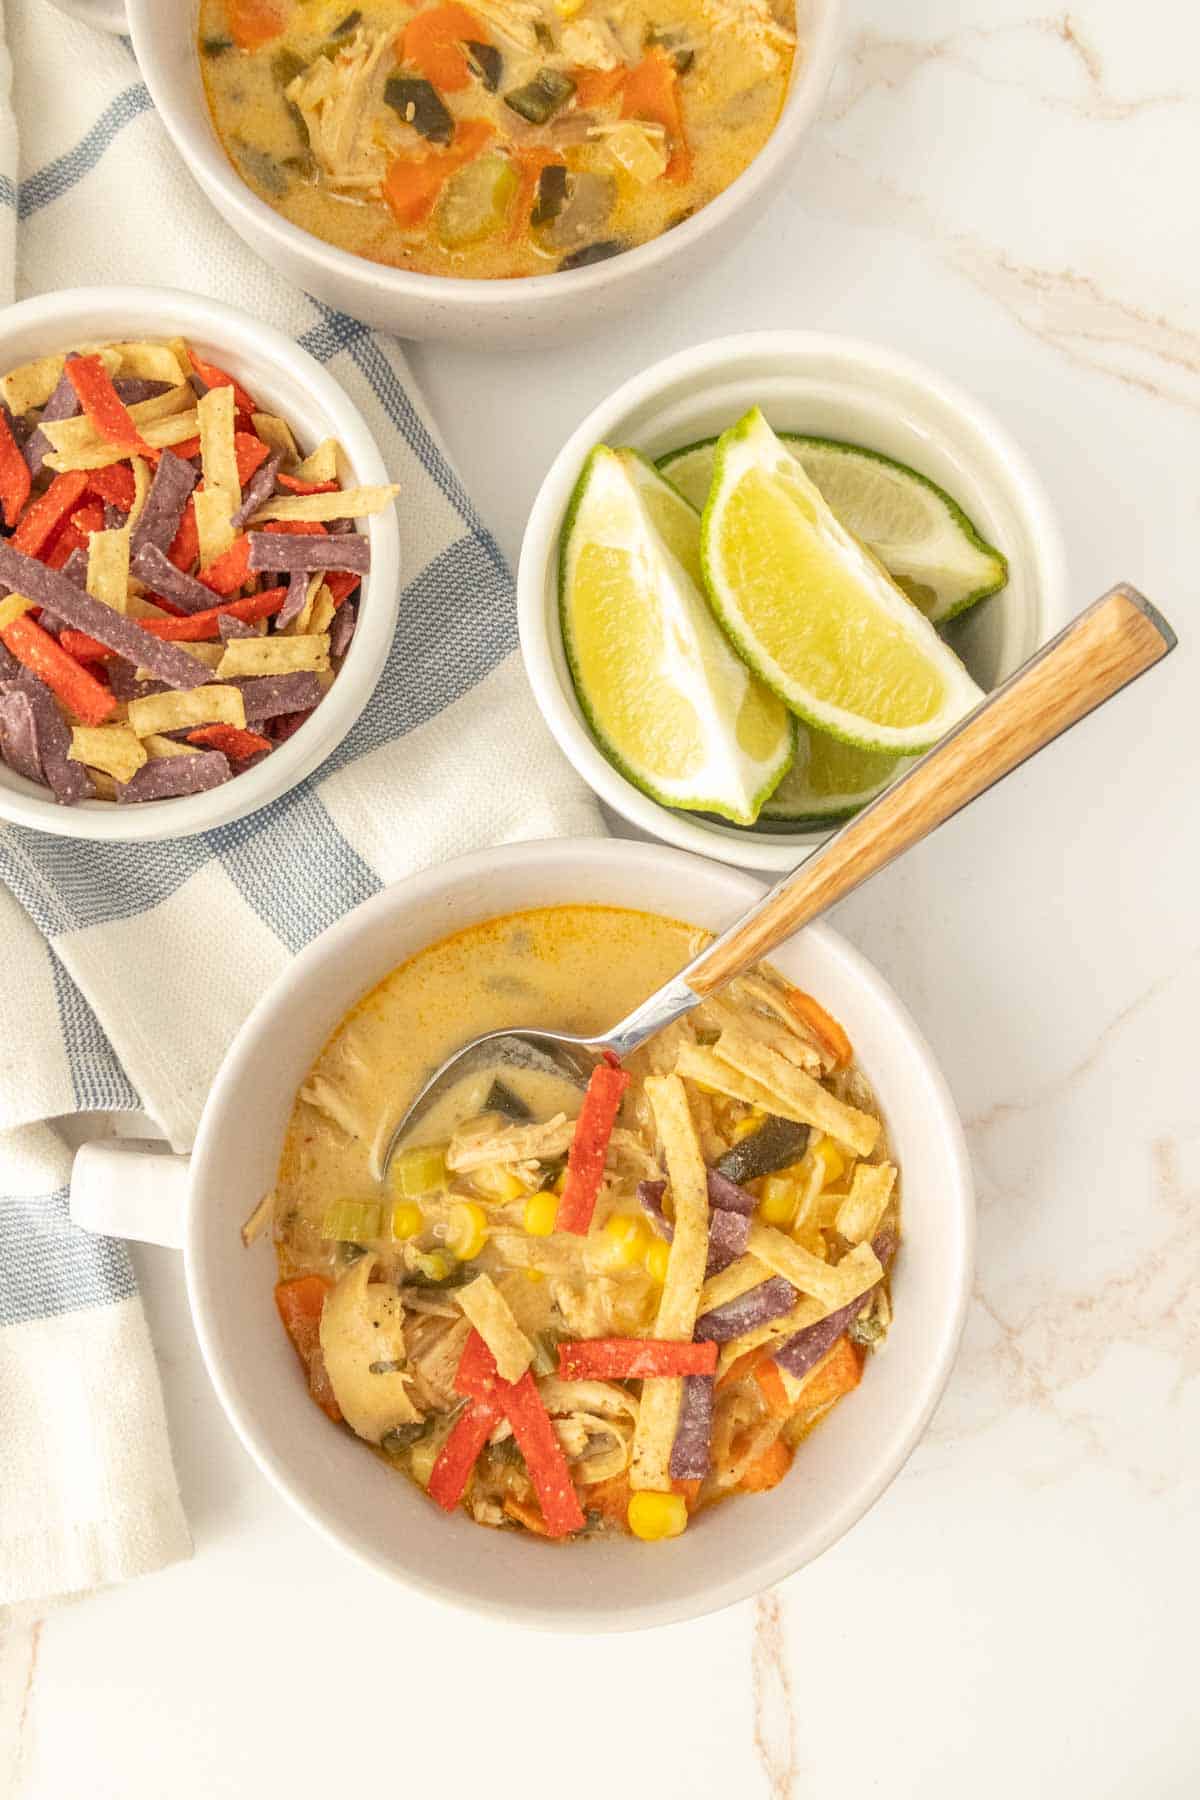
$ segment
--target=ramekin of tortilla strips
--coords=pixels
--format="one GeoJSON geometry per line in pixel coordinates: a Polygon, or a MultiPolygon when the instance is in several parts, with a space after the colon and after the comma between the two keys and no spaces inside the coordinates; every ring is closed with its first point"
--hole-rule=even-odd
{"type": "Polygon", "coordinates": [[[369,699],[392,643],[399,598],[400,556],[394,487],[362,417],[336,382],[293,340],[231,307],[174,290],[97,288],[62,292],[21,303],[0,317],[0,818],[65,836],[144,842],[205,831],[268,804],[313,770],[344,737],[369,699]]]}

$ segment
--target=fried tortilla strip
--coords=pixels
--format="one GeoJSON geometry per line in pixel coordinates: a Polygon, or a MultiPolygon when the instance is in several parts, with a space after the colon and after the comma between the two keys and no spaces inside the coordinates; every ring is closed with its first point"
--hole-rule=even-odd
{"type": "MultiPolygon", "coordinates": [[[[675,1207],[674,1234],[654,1331],[655,1338],[691,1341],[707,1262],[709,1209],[706,1170],[682,1080],[673,1074],[647,1077],[643,1087],[655,1118],[675,1207]]],[[[669,1467],[682,1395],[680,1378],[654,1378],[645,1380],[631,1457],[630,1479],[633,1490],[670,1491],[669,1467]]]]}
{"type": "Polygon", "coordinates": [[[252,526],[268,521],[297,521],[320,522],[359,517],[380,512],[393,502],[400,490],[398,486],[366,486],[309,495],[277,495],[256,513],[251,521],[252,526]]]}
{"type": "Polygon", "coordinates": [[[123,376],[135,376],[147,379],[166,381],[174,387],[183,386],[187,381],[187,373],[173,348],[166,344],[139,341],[114,344],[108,347],[119,359],[119,373],[123,376]]]}
{"type": "MultiPolygon", "coordinates": [[[[79,450],[52,451],[45,456],[45,465],[58,473],[102,468],[127,459],[130,452],[116,445],[99,442],[79,450]]],[[[194,410],[151,421],[139,429],[143,440],[152,449],[170,448],[197,436],[197,416],[194,410]]],[[[136,413],[137,407],[128,410],[136,413]]]]}
{"type": "Polygon", "coordinates": [[[224,647],[217,671],[220,677],[250,677],[281,674],[305,670],[320,673],[329,669],[329,634],[233,638],[224,647]]]}
{"type": "Polygon", "coordinates": [[[253,413],[251,417],[254,429],[259,438],[273,449],[280,452],[289,467],[299,460],[299,452],[292,431],[286,420],[278,416],[267,413],[253,413]]]}
{"type": "Polygon", "coordinates": [[[337,480],[338,474],[337,462],[339,447],[338,441],[331,437],[322,441],[294,470],[295,478],[306,482],[315,483],[337,480]]]}
{"type": "Polygon", "coordinates": [[[101,770],[119,782],[127,782],[148,759],[146,751],[133,730],[126,724],[107,724],[97,727],[76,726],[72,728],[69,758],[94,770],[101,770]]]}
{"type": "Polygon", "coordinates": [[[92,532],[89,539],[86,590],[91,597],[113,608],[116,612],[125,613],[128,607],[129,555],[130,537],[126,527],[118,529],[92,532]]]}
{"type": "Polygon", "coordinates": [[[849,1193],[839,1206],[836,1216],[836,1228],[842,1237],[855,1244],[873,1239],[886,1210],[895,1184],[897,1169],[890,1163],[871,1164],[860,1163],[855,1166],[849,1193]]]}
{"type": "MultiPolygon", "coordinates": [[[[111,446],[86,412],[45,424],[42,428],[57,453],[73,455],[111,446]]],[[[126,409],[142,435],[150,425],[169,418],[194,413],[197,404],[189,387],[179,387],[134,403],[126,409]]],[[[122,460],[129,455],[128,449],[121,451],[122,460]]]]}
{"type": "Polygon", "coordinates": [[[457,1291],[455,1296],[463,1312],[490,1350],[501,1378],[511,1383],[518,1382],[533,1362],[534,1348],[520,1327],[506,1300],[486,1272],[457,1291]]]}
{"type": "Polygon", "coordinates": [[[713,1048],[717,1058],[754,1082],[770,1096],[769,1110],[818,1128],[862,1157],[870,1155],[878,1141],[881,1129],[879,1120],[837,1099],[819,1083],[780,1054],[743,1033],[726,1030],[713,1048]]]}
{"type": "Polygon", "coordinates": [[[749,1252],[774,1273],[781,1275],[802,1293],[823,1302],[828,1312],[846,1304],[882,1278],[883,1270],[870,1246],[860,1244],[837,1264],[830,1264],[806,1250],[787,1235],[771,1226],[752,1221],[748,1241],[749,1252]]]}
{"type": "Polygon", "coordinates": [[[166,692],[129,701],[129,723],[138,736],[161,735],[170,731],[212,723],[225,723],[244,729],[246,721],[242,694],[237,688],[225,685],[204,684],[189,690],[166,692]]]}
{"type": "Polygon", "coordinates": [[[772,1272],[753,1254],[747,1253],[707,1280],[701,1291],[697,1312],[698,1317],[725,1305],[766,1281],[772,1272]]]}
{"type": "Polygon", "coordinates": [[[197,404],[203,478],[206,492],[220,490],[229,499],[229,514],[233,513],[241,503],[241,485],[238,473],[235,434],[236,416],[234,392],[232,386],[224,385],[211,388],[197,404]]]}
{"type": "Polygon", "coordinates": [[[719,1380],[736,1359],[750,1350],[775,1342],[781,1342],[825,1318],[866,1291],[881,1279],[882,1267],[869,1244],[859,1244],[834,1269],[843,1285],[845,1298],[832,1307],[823,1299],[804,1296],[792,1310],[723,1345],[719,1355],[717,1376],[719,1380]]]}
{"type": "Polygon", "coordinates": [[[743,1034],[758,1043],[774,1050],[786,1060],[812,1076],[818,1077],[825,1071],[821,1057],[808,1043],[778,1020],[753,1011],[746,1007],[738,1009],[719,997],[706,1002],[706,1012],[720,1033],[743,1034]]]}

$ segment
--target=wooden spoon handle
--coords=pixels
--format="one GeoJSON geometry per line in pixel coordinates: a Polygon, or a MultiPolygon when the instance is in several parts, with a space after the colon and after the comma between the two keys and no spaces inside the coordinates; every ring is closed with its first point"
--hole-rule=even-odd
{"type": "Polygon", "coordinates": [[[814,919],[1168,654],[1176,642],[1175,633],[1147,599],[1123,583],[1095,602],[964,719],[904,775],[781,882],[687,969],[684,980],[702,998],[762,959],[799,928],[814,919]]]}

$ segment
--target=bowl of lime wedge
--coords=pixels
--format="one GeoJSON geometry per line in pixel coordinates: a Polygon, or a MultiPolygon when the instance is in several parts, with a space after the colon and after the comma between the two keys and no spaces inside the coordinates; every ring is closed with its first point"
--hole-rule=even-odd
{"type": "Polygon", "coordinates": [[[632,379],[585,419],[552,463],[529,517],[517,576],[521,642],[529,681],[558,744],[595,793],[634,825],[666,841],[743,866],[785,870],[870,800],[1066,622],[1069,610],[1061,536],[1038,478],[1003,428],[975,401],[930,371],[883,347],[812,332],[744,334],[684,351],[632,379]]]}

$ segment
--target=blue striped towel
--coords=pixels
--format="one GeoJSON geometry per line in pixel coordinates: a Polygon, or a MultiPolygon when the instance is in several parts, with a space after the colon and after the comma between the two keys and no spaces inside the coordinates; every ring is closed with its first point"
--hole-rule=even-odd
{"type": "Polygon", "coordinates": [[[445,857],[493,842],[598,831],[599,817],[537,718],[518,663],[510,575],[439,445],[395,343],[289,289],[234,238],[193,185],[158,123],[126,43],[98,36],[35,0],[0,0],[16,75],[12,108],[0,30],[0,288],[14,269],[21,295],[84,283],[141,281],[210,292],[286,329],[335,374],[362,410],[398,482],[405,585],[395,651],[370,705],[339,749],[305,784],[254,816],[187,841],[125,848],[1,829],[0,1180],[0,1210],[0,1603],[89,1587],[160,1566],[188,1550],[148,1335],[125,1248],[75,1231],[67,1218],[68,1151],[48,1121],[85,1111],[146,1112],[177,1149],[189,1146],[209,1083],[226,1046],[258,995],[303,944],[382,885],[445,857]]]}

